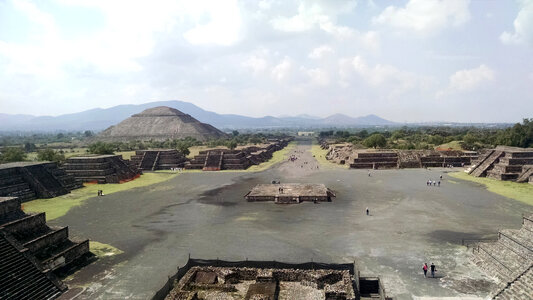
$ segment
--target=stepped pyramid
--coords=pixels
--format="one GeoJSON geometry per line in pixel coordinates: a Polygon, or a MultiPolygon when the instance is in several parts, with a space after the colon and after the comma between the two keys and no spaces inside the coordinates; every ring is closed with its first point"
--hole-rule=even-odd
{"type": "Polygon", "coordinates": [[[180,139],[190,137],[203,141],[210,139],[226,137],[227,135],[213,126],[200,122],[191,116],[176,109],[164,106],[160,106],[145,110],[138,114],[133,115],[125,120],[114,126],[108,128],[98,135],[97,139],[105,141],[155,140],[180,139]]]}

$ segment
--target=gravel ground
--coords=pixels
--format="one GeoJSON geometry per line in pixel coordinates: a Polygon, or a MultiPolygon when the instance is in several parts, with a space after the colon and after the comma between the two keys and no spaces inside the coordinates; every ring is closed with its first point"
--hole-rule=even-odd
{"type": "Polygon", "coordinates": [[[300,141],[293,153],[299,157],[295,162],[286,161],[266,171],[254,173],[207,172],[183,174],[163,183],[91,199],[51,224],[69,225],[71,234],[112,245],[125,252],[114,257],[100,259],[67,279],[72,290],[63,298],[92,299],[149,299],[190,256],[197,258],[235,260],[273,260],[291,262],[318,261],[332,263],[356,262],[362,275],[380,275],[384,281],[387,293],[400,299],[427,297],[485,296],[492,284],[468,259],[467,249],[461,245],[462,238],[480,238],[494,236],[499,228],[518,228],[521,224],[521,214],[533,211],[530,206],[489,192],[477,184],[447,177],[448,169],[373,170],[370,177],[367,170],[353,170],[321,167],[310,154],[311,142],[300,141]],[[338,194],[332,203],[284,205],[246,202],[243,197],[255,184],[273,181],[323,183],[338,194]],[[421,271],[424,262],[437,264],[437,278],[425,279],[421,271]],[[440,187],[426,185],[427,179],[438,180],[441,174],[443,179],[440,187]],[[368,206],[371,215],[364,215],[368,206]]]}

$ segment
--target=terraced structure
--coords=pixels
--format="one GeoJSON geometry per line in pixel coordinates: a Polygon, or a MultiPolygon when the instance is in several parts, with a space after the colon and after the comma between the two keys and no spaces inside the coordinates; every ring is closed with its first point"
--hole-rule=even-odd
{"type": "Polygon", "coordinates": [[[488,150],[476,160],[472,163],[472,167],[468,171],[470,175],[477,177],[487,177],[500,180],[523,182],[528,182],[533,183],[533,148],[522,148],[502,146],[499,146],[494,149],[488,150]]]}
{"type": "Polygon", "coordinates": [[[167,170],[174,168],[180,168],[184,166],[186,159],[181,153],[174,149],[153,149],[151,150],[137,150],[131,158],[130,164],[135,168],[144,171],[167,170]]]}
{"type": "Polygon", "coordinates": [[[75,189],[79,188],[83,185],[73,177],[67,174],[64,169],[58,167],[55,162],[18,162],[14,163],[0,164],[0,197],[17,197],[23,202],[39,198],[51,198],[66,194],[75,189]]]}
{"type": "Polygon", "coordinates": [[[482,242],[477,244],[472,248],[473,252],[472,261],[489,275],[498,279],[504,286],[494,294],[495,299],[532,299],[527,297],[533,295],[533,284],[531,284],[533,264],[533,215],[528,216],[523,216],[523,223],[521,229],[504,229],[499,231],[498,236],[498,240],[493,242],[482,242]]]}
{"type": "Polygon", "coordinates": [[[131,166],[128,162],[124,161],[120,155],[92,155],[88,156],[72,157],[67,160],[64,166],[66,173],[83,182],[106,183],[118,183],[135,179],[140,175],[139,170],[135,167],[131,166]]]}

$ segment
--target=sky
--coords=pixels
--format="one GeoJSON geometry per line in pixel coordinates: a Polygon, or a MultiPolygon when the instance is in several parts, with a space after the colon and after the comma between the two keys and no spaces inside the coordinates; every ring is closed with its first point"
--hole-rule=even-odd
{"type": "Polygon", "coordinates": [[[458,122],[517,122],[533,116],[533,0],[412,0],[394,1],[360,0],[291,1],[283,0],[242,1],[228,0],[156,0],[152,1],[110,0],[50,0],[46,1],[0,0],[0,113],[43,115],[57,115],[124,104],[138,104],[152,101],[179,100],[190,102],[210,111],[251,116],[310,115],[323,117],[338,113],[354,116],[373,114],[397,122],[453,121],[458,122]]]}

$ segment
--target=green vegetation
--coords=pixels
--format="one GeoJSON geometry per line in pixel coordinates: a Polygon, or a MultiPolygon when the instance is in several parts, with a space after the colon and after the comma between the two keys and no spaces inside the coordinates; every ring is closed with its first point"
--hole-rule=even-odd
{"type": "Polygon", "coordinates": [[[51,161],[58,162],[63,161],[65,160],[65,156],[61,153],[52,149],[45,149],[37,152],[37,160],[42,161],[51,161]]]}
{"type": "Polygon", "coordinates": [[[341,165],[333,163],[333,162],[326,159],[326,156],[328,152],[328,150],[322,149],[318,143],[314,142],[310,150],[310,151],[313,156],[318,162],[322,168],[335,168],[342,167],[341,165]]]}
{"type": "Polygon", "coordinates": [[[505,197],[520,201],[529,205],[533,205],[533,185],[526,183],[519,183],[507,181],[502,181],[489,178],[477,177],[471,176],[464,172],[455,172],[453,173],[449,173],[450,176],[460,179],[478,183],[484,185],[488,191],[501,195],[505,197]]]}
{"type": "Polygon", "coordinates": [[[2,149],[2,152],[0,152],[0,162],[3,163],[13,162],[22,161],[26,160],[27,156],[27,155],[22,148],[16,147],[10,147],[2,149]]]}
{"type": "Polygon", "coordinates": [[[386,138],[381,134],[377,133],[375,133],[370,136],[363,141],[363,145],[370,148],[382,148],[386,146],[387,142],[386,138]]]}
{"type": "Polygon", "coordinates": [[[511,127],[507,128],[451,127],[436,127],[432,126],[420,127],[404,127],[396,129],[382,128],[375,128],[366,130],[350,131],[345,130],[335,131],[332,130],[320,132],[319,137],[323,139],[333,140],[332,143],[351,143],[355,145],[363,144],[367,147],[375,147],[397,149],[432,149],[437,147],[445,149],[464,150],[476,150],[482,148],[492,148],[497,145],[501,145],[523,147],[533,147],[533,119],[525,118],[522,123],[518,123],[511,127]],[[382,136],[376,136],[377,133],[382,136]]]}
{"type": "Polygon", "coordinates": [[[121,184],[109,184],[101,185],[95,184],[87,185],[80,189],[74,190],[69,194],[63,195],[58,197],[47,199],[39,199],[23,203],[23,210],[30,212],[45,212],[46,214],[47,220],[52,220],[60,217],[66,214],[71,208],[82,205],[82,203],[88,199],[96,196],[98,190],[103,190],[105,195],[140,187],[143,187],[162,182],[174,178],[178,174],[152,173],[147,173],[138,178],[138,179],[121,184]]]}
{"type": "Polygon", "coordinates": [[[100,141],[89,145],[88,150],[90,153],[95,154],[102,154],[100,155],[107,154],[113,154],[116,149],[113,144],[101,142],[100,141]]]}

